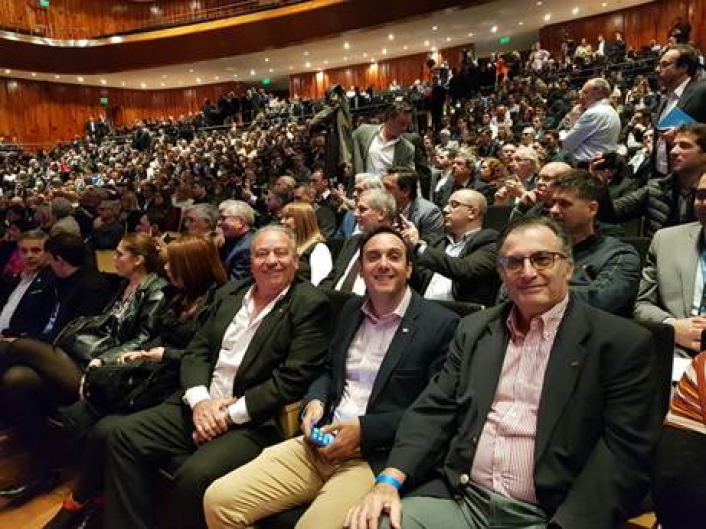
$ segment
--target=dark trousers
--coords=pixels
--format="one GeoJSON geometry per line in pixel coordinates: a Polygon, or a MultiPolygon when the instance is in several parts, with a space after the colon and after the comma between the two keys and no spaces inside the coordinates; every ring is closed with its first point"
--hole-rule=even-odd
{"type": "Polygon", "coordinates": [[[274,427],[236,427],[197,448],[192,439],[193,426],[190,408],[180,402],[170,400],[160,405],[119,419],[112,427],[107,443],[105,474],[105,494],[106,500],[105,529],[138,529],[154,527],[154,498],[150,483],[159,465],[176,456],[189,456],[175,474],[169,510],[173,521],[172,527],[194,529],[205,527],[202,501],[206,489],[216,479],[254,459],[265,447],[281,440],[274,427]]]}
{"type": "Polygon", "coordinates": [[[706,435],[693,431],[669,426],[665,426],[658,444],[655,460],[652,496],[658,521],[664,529],[695,529],[704,527],[704,517],[706,510],[706,435]]]}
{"type": "Polygon", "coordinates": [[[82,373],[81,368],[62,350],[40,341],[29,339],[19,339],[11,343],[0,341],[0,397],[3,413],[6,419],[16,426],[25,446],[30,453],[26,474],[28,479],[37,478],[49,470],[51,450],[47,450],[46,416],[60,405],[75,401],[78,397],[78,389],[82,373]]]}

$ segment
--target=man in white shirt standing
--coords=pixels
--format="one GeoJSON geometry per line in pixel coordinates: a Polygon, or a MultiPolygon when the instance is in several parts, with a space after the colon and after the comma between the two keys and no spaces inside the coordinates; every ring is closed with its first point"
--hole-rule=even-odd
{"type": "Polygon", "coordinates": [[[612,92],[610,84],[604,78],[595,78],[587,81],[580,91],[580,104],[581,112],[577,119],[570,121],[570,129],[560,133],[560,138],[564,149],[574,157],[576,161],[587,166],[596,155],[616,151],[621,130],[621,123],[616,110],[612,107],[609,99],[612,92]]]}
{"type": "Polygon", "coordinates": [[[194,529],[205,526],[202,505],[203,494],[212,481],[255,458],[263,448],[282,440],[274,419],[281,407],[301,399],[309,385],[319,374],[326,356],[330,335],[331,309],[326,297],[307,282],[295,279],[298,263],[294,238],[283,226],[267,226],[254,235],[251,251],[251,265],[254,282],[229,283],[218,291],[210,319],[191,341],[181,364],[181,381],[184,392],[157,406],[117,420],[107,443],[105,478],[106,507],[105,528],[154,527],[154,503],[149,481],[158,463],[173,457],[187,457],[174,476],[171,504],[173,527],[194,529]]]}
{"type": "Polygon", "coordinates": [[[387,173],[388,169],[394,166],[402,167],[412,170],[416,169],[414,160],[415,148],[411,142],[403,136],[412,122],[412,106],[403,101],[397,101],[390,106],[385,113],[382,124],[362,124],[353,132],[353,162],[355,174],[362,173],[373,173],[381,176],[387,173]]]}

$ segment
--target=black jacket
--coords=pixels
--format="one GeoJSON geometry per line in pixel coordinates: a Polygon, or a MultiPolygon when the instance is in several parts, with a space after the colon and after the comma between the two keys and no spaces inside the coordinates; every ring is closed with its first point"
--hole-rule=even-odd
{"type": "MultiPolygon", "coordinates": [[[[36,337],[41,335],[49,320],[54,305],[49,301],[53,299],[56,278],[50,266],[45,266],[38,273],[22,297],[13,314],[8,328],[3,331],[3,336],[20,337],[36,337]]],[[[4,307],[10,296],[21,280],[19,275],[4,286],[0,306],[4,307]]]]}
{"type": "Polygon", "coordinates": [[[77,317],[98,315],[115,296],[115,289],[107,279],[95,269],[89,266],[84,266],[75,271],[72,275],[66,278],[56,278],[53,290],[53,304],[47,300],[47,304],[52,305],[52,315],[54,320],[50,328],[45,328],[41,334],[32,337],[46,341],[52,341],[65,325],[77,317]]]}
{"type": "MultiPolygon", "coordinates": [[[[396,429],[404,413],[443,363],[449,342],[453,338],[459,319],[455,314],[413,293],[409,306],[375,376],[374,382],[364,415],[360,416],[362,453],[376,474],[382,469],[394,440],[396,429]]],[[[355,296],[345,304],[340,314],[332,342],[330,360],[325,371],[311,385],[303,402],[302,411],[311,400],[318,400],[325,406],[325,413],[320,424],[328,424],[332,421],[334,412],[344,396],[347,378],[346,367],[350,347],[363,320],[361,309],[365,299],[355,296]]]]}
{"type": "Polygon", "coordinates": [[[446,254],[446,248],[449,244],[449,239],[444,237],[427,246],[423,252],[416,251],[416,269],[412,283],[416,290],[423,295],[435,272],[453,280],[452,292],[455,300],[460,301],[477,303],[488,306],[493,304],[499,287],[500,281],[496,269],[498,232],[491,229],[482,229],[468,238],[459,256],[454,258],[446,254]]]}
{"type": "MultiPolygon", "coordinates": [[[[162,278],[156,274],[150,274],[140,286],[132,297],[127,307],[120,318],[115,318],[111,328],[117,345],[96,355],[105,362],[116,362],[122,353],[140,349],[156,336],[157,330],[157,321],[165,306],[166,298],[164,290],[168,283],[162,278]]],[[[120,299],[124,289],[120,289],[120,293],[116,296],[111,305],[107,310],[111,310],[120,299]]]]}
{"type": "Polygon", "coordinates": [[[595,307],[631,319],[640,281],[641,264],[639,255],[633,246],[616,238],[599,234],[595,234],[573,246],[574,271],[570,284],[571,291],[575,297],[595,307]]]}
{"type": "Polygon", "coordinates": [[[679,187],[675,175],[669,175],[663,178],[651,180],[644,186],[614,201],[605,195],[601,201],[597,217],[599,221],[613,224],[622,223],[643,216],[645,217],[643,232],[646,237],[652,237],[656,231],[665,227],[696,221],[693,209],[693,204],[689,205],[686,216],[680,219],[678,208],[679,187]]]}

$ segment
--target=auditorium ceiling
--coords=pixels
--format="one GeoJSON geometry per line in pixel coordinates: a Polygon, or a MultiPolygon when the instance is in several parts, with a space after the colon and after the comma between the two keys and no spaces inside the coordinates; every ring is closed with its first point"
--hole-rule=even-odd
{"type": "MultiPolygon", "coordinates": [[[[75,64],[69,73],[49,64],[33,70],[18,64],[9,65],[8,54],[0,53],[0,76],[68,83],[148,90],[184,87],[223,82],[231,80],[257,84],[268,78],[275,86],[280,80],[284,86],[289,75],[376,61],[473,43],[479,55],[486,55],[493,51],[506,51],[525,46],[536,38],[539,27],[647,3],[643,0],[497,0],[473,6],[449,8],[392,23],[350,30],[331,36],[300,41],[292,45],[205,60],[180,62],[179,57],[187,54],[174,45],[169,66],[86,73],[75,64]]],[[[65,50],[67,45],[78,52],[91,48],[102,50],[109,56],[111,47],[123,46],[133,36],[67,42],[42,39],[41,44],[65,50]]],[[[0,48],[3,40],[23,41],[33,38],[0,31],[0,48]]],[[[386,4],[380,1],[380,9],[386,4]]]]}

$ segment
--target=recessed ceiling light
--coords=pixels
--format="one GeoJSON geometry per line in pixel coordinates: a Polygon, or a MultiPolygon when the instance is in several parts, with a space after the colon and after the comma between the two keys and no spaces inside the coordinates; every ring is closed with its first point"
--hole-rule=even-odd
{"type": "Polygon", "coordinates": [[[376,58],[371,58],[370,61],[371,64],[374,64],[376,62],[375,59],[376,58]]]}
{"type": "Polygon", "coordinates": [[[364,52],[363,55],[364,58],[367,58],[368,55],[367,52],[364,52]]]}
{"type": "Polygon", "coordinates": [[[499,26],[495,25],[491,27],[491,31],[492,33],[496,33],[498,31],[498,27],[499,26]]]}
{"type": "Polygon", "coordinates": [[[306,62],[305,65],[306,68],[310,68],[311,67],[311,63],[310,62],[306,62]]]}
{"type": "Polygon", "coordinates": [[[108,40],[112,43],[119,43],[123,41],[122,36],[113,36],[108,40]]]}
{"type": "Polygon", "coordinates": [[[438,26],[434,25],[436,26],[432,26],[432,31],[436,31],[438,30],[438,26]]]}
{"type": "Polygon", "coordinates": [[[272,69],[271,67],[269,70],[269,73],[273,73],[274,71],[273,67],[272,69]]]}
{"type": "Polygon", "coordinates": [[[201,80],[201,79],[202,78],[196,78],[196,82],[199,83],[203,82],[201,80]]]}
{"type": "Polygon", "coordinates": [[[452,36],[451,38],[450,36],[446,38],[446,42],[450,42],[452,40],[452,36]]]}
{"type": "Polygon", "coordinates": [[[55,75],[54,77],[55,79],[59,79],[62,77],[59,75],[55,75]]]}
{"type": "Polygon", "coordinates": [[[547,21],[549,21],[551,19],[551,15],[552,14],[548,13],[544,16],[544,20],[547,21]]]}
{"type": "Polygon", "coordinates": [[[9,69],[5,69],[4,72],[6,74],[10,74],[11,72],[11,70],[9,69]]]}
{"type": "Polygon", "coordinates": [[[163,74],[161,77],[162,79],[166,79],[168,76],[167,74],[163,74]]]}
{"type": "Polygon", "coordinates": [[[431,48],[432,53],[433,52],[436,52],[437,50],[437,49],[435,46],[431,48]]]}
{"type": "Polygon", "coordinates": [[[344,56],[343,59],[343,61],[348,61],[348,57],[346,56],[344,56]]]}
{"type": "Polygon", "coordinates": [[[161,82],[163,83],[160,83],[161,88],[162,87],[165,87],[165,83],[161,82]]]}
{"type": "Polygon", "coordinates": [[[424,42],[424,46],[427,47],[431,44],[430,43],[429,40],[425,40],[424,42]]]}
{"type": "Polygon", "coordinates": [[[382,54],[385,55],[387,54],[387,49],[385,48],[382,49],[382,54]]]}
{"type": "Polygon", "coordinates": [[[105,79],[101,79],[100,81],[102,85],[108,84],[107,83],[107,81],[105,79]]]}
{"type": "Polygon", "coordinates": [[[607,7],[608,3],[606,2],[604,2],[600,5],[602,5],[602,7],[607,7]]]}
{"type": "Polygon", "coordinates": [[[32,77],[36,77],[37,73],[36,75],[36,72],[32,72],[31,75],[32,77]]]}
{"type": "Polygon", "coordinates": [[[579,9],[580,8],[577,7],[573,8],[572,13],[573,15],[577,15],[579,13],[579,9]]]}
{"type": "Polygon", "coordinates": [[[389,34],[388,36],[388,40],[393,41],[395,38],[394,34],[389,34]]]}
{"type": "Polygon", "coordinates": [[[269,58],[265,57],[267,58],[264,58],[264,62],[269,62],[269,58]]]}
{"type": "Polygon", "coordinates": [[[140,85],[143,89],[147,88],[147,87],[146,83],[142,82],[140,85]]]}
{"type": "Polygon", "coordinates": [[[123,80],[123,82],[121,82],[121,86],[124,86],[122,87],[126,86],[126,84],[123,80]]]}
{"type": "Polygon", "coordinates": [[[403,48],[403,50],[408,50],[408,46],[406,45],[404,45],[403,48]]]}
{"type": "Polygon", "coordinates": [[[218,81],[220,78],[219,76],[214,76],[214,80],[218,81]]]}
{"type": "Polygon", "coordinates": [[[524,22],[523,21],[519,21],[518,24],[519,26],[523,26],[524,24],[524,22]]]}
{"type": "Polygon", "coordinates": [[[256,71],[253,69],[250,70],[250,75],[253,76],[257,75],[256,74],[256,71]]]}
{"type": "Polygon", "coordinates": [[[345,42],[343,46],[346,50],[350,49],[350,44],[347,42],[345,42]]]}
{"type": "Polygon", "coordinates": [[[468,35],[469,37],[473,37],[474,35],[474,33],[473,32],[469,32],[468,35]]]}
{"type": "Polygon", "coordinates": [[[542,0],[538,0],[536,3],[537,6],[542,6],[543,4],[542,0]]]}
{"type": "Polygon", "coordinates": [[[305,56],[309,56],[309,51],[304,51],[303,54],[305,56]]]}
{"type": "Polygon", "coordinates": [[[194,70],[193,69],[189,69],[189,73],[194,73],[194,70]]]}
{"type": "Polygon", "coordinates": [[[289,70],[293,70],[293,65],[289,65],[289,70]]]}
{"type": "Polygon", "coordinates": [[[83,82],[84,80],[84,78],[80,76],[78,78],[77,76],[77,80],[80,82],[83,82]]]}

